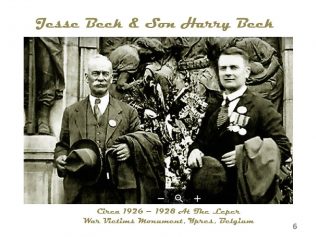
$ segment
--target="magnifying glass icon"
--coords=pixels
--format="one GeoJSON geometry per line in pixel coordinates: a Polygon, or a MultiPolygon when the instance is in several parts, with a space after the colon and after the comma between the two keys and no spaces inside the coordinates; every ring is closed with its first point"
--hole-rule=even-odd
{"type": "Polygon", "coordinates": [[[175,195],[175,200],[179,202],[183,203],[182,198],[180,194],[176,194],[178,195],[175,195]]]}

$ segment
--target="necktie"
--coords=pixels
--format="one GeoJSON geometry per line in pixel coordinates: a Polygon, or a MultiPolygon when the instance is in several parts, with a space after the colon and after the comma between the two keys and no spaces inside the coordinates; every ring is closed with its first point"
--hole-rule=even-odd
{"type": "Polygon", "coordinates": [[[217,119],[217,126],[218,128],[222,126],[226,121],[228,118],[228,109],[229,103],[228,99],[226,99],[224,100],[219,112],[217,119]]]}
{"type": "Polygon", "coordinates": [[[101,101],[98,97],[96,100],[95,98],[94,113],[95,117],[96,117],[98,123],[99,123],[101,115],[102,115],[98,105],[98,103],[99,105],[101,101]]]}

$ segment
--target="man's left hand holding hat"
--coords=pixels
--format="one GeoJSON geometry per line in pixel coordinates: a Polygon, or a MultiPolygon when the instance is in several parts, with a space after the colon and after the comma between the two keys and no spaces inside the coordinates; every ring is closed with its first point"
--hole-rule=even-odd
{"type": "Polygon", "coordinates": [[[202,167],[203,163],[202,165],[202,158],[204,155],[204,153],[198,149],[197,148],[193,150],[192,150],[190,154],[189,153],[188,162],[189,167],[194,168],[198,167],[202,167]]]}

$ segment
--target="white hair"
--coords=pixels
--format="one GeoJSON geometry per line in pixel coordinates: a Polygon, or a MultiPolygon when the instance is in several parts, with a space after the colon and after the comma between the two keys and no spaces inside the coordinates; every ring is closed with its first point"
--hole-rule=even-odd
{"type": "Polygon", "coordinates": [[[104,61],[108,64],[109,64],[111,68],[111,72],[113,70],[112,68],[112,64],[110,60],[108,59],[109,58],[100,54],[96,54],[96,55],[91,56],[88,61],[87,66],[88,71],[89,69],[93,63],[96,63],[94,62],[101,60],[99,61],[104,61]]]}

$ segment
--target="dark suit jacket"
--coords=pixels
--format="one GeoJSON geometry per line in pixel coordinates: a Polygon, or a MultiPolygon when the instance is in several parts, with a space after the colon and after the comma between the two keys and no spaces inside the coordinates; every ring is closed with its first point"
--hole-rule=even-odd
{"type": "MultiPolygon", "coordinates": [[[[69,150],[73,143],[81,139],[87,138],[87,129],[90,129],[86,127],[87,119],[87,109],[89,105],[90,107],[88,96],[87,98],[72,105],[66,108],[63,115],[61,132],[60,135],[60,142],[56,143],[55,156],[56,158],[61,155],[68,155],[69,150]]],[[[116,127],[107,126],[106,141],[105,140],[106,147],[110,147],[115,139],[122,135],[140,130],[140,122],[137,111],[132,107],[127,104],[120,101],[110,96],[109,105],[109,115],[108,119],[116,120],[116,127]]]]}
{"type": "MultiPolygon", "coordinates": [[[[262,139],[265,138],[272,138],[275,142],[280,150],[281,158],[284,161],[291,156],[290,149],[290,143],[283,128],[281,115],[275,110],[273,104],[269,101],[253,94],[247,89],[245,93],[241,96],[239,101],[234,110],[236,112],[238,107],[243,106],[247,108],[247,112],[243,115],[250,117],[248,124],[244,127],[247,132],[245,135],[241,135],[237,132],[228,131],[229,120],[219,129],[217,127],[217,119],[221,103],[219,100],[217,105],[211,105],[208,109],[204,118],[198,135],[194,142],[190,147],[190,152],[196,148],[200,149],[206,156],[211,156],[219,160],[223,154],[235,150],[235,146],[242,144],[251,138],[258,136],[262,139]]],[[[237,173],[236,166],[228,169],[224,163],[223,165],[226,170],[228,183],[225,189],[226,194],[224,194],[223,203],[236,203],[237,199],[237,173]]]]}
{"type": "Polygon", "coordinates": [[[199,133],[193,144],[191,145],[190,150],[197,148],[201,150],[206,155],[212,156],[218,159],[227,152],[234,150],[236,145],[242,144],[249,139],[258,136],[262,138],[271,138],[275,141],[279,148],[281,153],[281,157],[283,161],[291,156],[290,149],[290,143],[283,128],[281,115],[274,109],[273,104],[269,101],[253,94],[247,89],[246,91],[240,99],[234,110],[236,112],[238,107],[243,106],[247,108],[245,115],[250,117],[248,124],[245,127],[247,133],[243,136],[236,132],[227,131],[227,126],[229,125],[229,121],[224,124],[221,129],[217,129],[216,122],[220,107],[221,101],[215,106],[210,107],[206,113],[205,117],[203,120],[199,133]]]}
{"type": "MultiPolygon", "coordinates": [[[[87,138],[88,129],[94,129],[87,126],[87,110],[90,105],[88,97],[87,98],[72,105],[66,108],[63,115],[61,132],[60,135],[60,141],[56,145],[54,157],[56,158],[61,155],[68,155],[70,148],[73,144],[75,142],[81,139],[87,138]]],[[[114,98],[110,97],[109,104],[109,113],[108,120],[112,119],[116,121],[116,127],[107,126],[107,130],[105,142],[105,148],[112,146],[113,142],[120,136],[140,130],[140,121],[136,110],[127,104],[119,101],[114,98]]],[[[64,180],[65,194],[65,198],[67,203],[73,202],[82,187],[80,183],[71,177],[66,176],[64,180]]],[[[96,199],[90,202],[97,202],[96,199]]],[[[95,191],[93,189],[89,192],[95,191]]]]}

